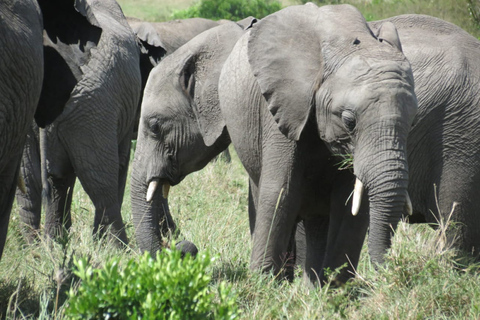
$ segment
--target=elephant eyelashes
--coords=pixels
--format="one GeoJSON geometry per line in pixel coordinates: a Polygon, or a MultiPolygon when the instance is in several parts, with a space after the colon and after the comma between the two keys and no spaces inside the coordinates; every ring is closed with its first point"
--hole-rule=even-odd
{"type": "Polygon", "coordinates": [[[160,132],[160,127],[159,123],[157,119],[153,118],[148,121],[148,125],[150,130],[153,134],[158,135],[160,132]]]}
{"type": "Polygon", "coordinates": [[[355,129],[356,125],[356,120],[355,115],[350,111],[346,110],[342,112],[342,120],[345,127],[350,133],[355,129]]]}

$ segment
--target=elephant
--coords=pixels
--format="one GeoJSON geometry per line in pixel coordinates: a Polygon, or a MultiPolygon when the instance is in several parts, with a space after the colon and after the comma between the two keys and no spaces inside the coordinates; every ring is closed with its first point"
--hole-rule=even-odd
{"type": "MultiPolygon", "coordinates": [[[[408,178],[405,150],[407,136],[417,105],[411,68],[403,53],[393,24],[385,23],[378,37],[374,37],[361,14],[351,6],[327,6],[319,8],[311,4],[304,6],[292,6],[270,15],[251,27],[238,41],[224,64],[218,83],[219,102],[212,98],[206,113],[197,102],[189,108],[184,93],[199,91],[181,71],[174,72],[181,80],[163,83],[152,73],[146,88],[140,125],[140,136],[132,171],[132,213],[135,219],[151,227],[139,233],[145,240],[137,239],[148,250],[159,250],[158,213],[162,196],[154,190],[179,183],[186,174],[203,167],[211,158],[227,146],[228,134],[250,178],[249,199],[249,217],[253,243],[251,269],[271,270],[288,278],[293,276],[288,267],[296,257],[295,244],[296,223],[303,220],[306,246],[305,263],[306,276],[313,282],[325,279],[323,268],[335,269],[346,263],[352,264],[338,276],[339,281],[348,278],[358,259],[368,225],[368,201],[361,202],[362,195],[354,195],[357,216],[353,217],[345,204],[354,185],[355,176],[347,170],[340,171],[336,166],[340,154],[355,153],[355,174],[373,191],[378,184],[388,183],[397,194],[377,195],[375,200],[400,202],[403,208],[408,203],[406,190],[408,178]],[[364,177],[374,178],[363,162],[373,163],[374,158],[390,163],[391,171],[374,177],[382,181],[372,182],[364,177]],[[371,150],[368,132],[377,133],[384,149],[371,150]],[[173,82],[176,93],[159,96],[160,88],[171,88],[173,82]],[[295,105],[296,110],[282,109],[282,105],[295,105]],[[352,21],[348,28],[340,28],[345,20],[352,21]],[[170,96],[177,102],[163,101],[162,96],[170,96]],[[386,156],[394,148],[393,160],[386,156]],[[209,121],[205,123],[203,114],[208,114],[209,121]],[[288,117],[292,117],[293,124],[288,124],[288,117]],[[184,91],[182,99],[175,98],[184,91]],[[387,132],[394,137],[383,136],[387,132]]],[[[188,70],[188,63],[182,68],[188,70]]]]}
{"type": "Polygon", "coordinates": [[[70,209],[74,184],[77,176],[95,206],[93,234],[98,235],[109,234],[119,246],[128,242],[121,213],[121,209],[129,164],[131,140],[141,88],[140,65],[140,52],[137,41],[118,4],[113,0],[93,1],[38,0],[44,20],[43,46],[45,71],[43,77],[43,85],[35,117],[36,122],[41,129],[30,128],[29,141],[24,152],[21,172],[24,178],[27,192],[17,191],[17,200],[21,219],[27,227],[27,239],[34,240],[40,225],[41,206],[40,185],[44,190],[46,205],[45,232],[51,237],[62,237],[71,225],[70,209]]]}
{"type": "Polygon", "coordinates": [[[265,17],[238,41],[223,67],[219,82],[220,108],[233,145],[249,177],[249,217],[253,243],[250,268],[285,275],[284,267],[299,249],[305,251],[304,276],[307,282],[323,284],[328,278],[328,271],[347,265],[335,277],[335,282],[342,283],[352,276],[357,265],[367,229],[373,234],[386,233],[385,238],[390,237],[390,225],[394,225],[404,213],[411,210],[408,192],[407,137],[417,110],[417,103],[411,66],[402,51],[402,45],[393,22],[381,23],[376,37],[358,10],[351,5],[321,6],[309,4],[302,6],[292,6],[265,17]],[[304,248],[296,248],[294,239],[295,225],[303,220],[304,230],[304,248]],[[339,170],[338,164],[343,157],[353,157],[353,170],[339,170]]]}
{"type": "Polygon", "coordinates": [[[141,112],[137,145],[132,165],[131,186],[132,220],[136,231],[136,241],[142,251],[148,251],[153,255],[162,249],[162,237],[176,231],[176,226],[170,214],[167,200],[169,187],[179,184],[186,175],[202,168],[230,144],[230,139],[219,114],[211,111],[218,109],[218,79],[222,65],[236,41],[245,32],[243,27],[233,22],[227,22],[200,34],[163,59],[151,72],[145,89],[141,112]]]}
{"type": "Polygon", "coordinates": [[[0,2],[0,63],[0,182],[0,258],[4,249],[15,192],[17,184],[22,152],[26,137],[27,131],[33,119],[39,98],[42,86],[43,69],[42,18],[38,4],[33,0],[5,0],[0,2]]]}
{"type": "MultiPolygon", "coordinates": [[[[477,196],[480,183],[480,88],[478,84],[480,77],[480,41],[457,26],[437,18],[423,15],[403,15],[380,21],[370,22],[369,25],[375,33],[383,23],[392,23],[396,26],[404,52],[411,65],[415,81],[415,89],[418,100],[418,111],[413,123],[407,142],[409,173],[408,193],[410,194],[413,212],[406,219],[411,223],[428,223],[435,227],[451,219],[457,226],[446,231],[450,241],[455,240],[454,245],[478,258],[480,251],[480,200],[477,196]]],[[[387,232],[385,224],[383,232],[369,230],[369,252],[373,261],[379,263],[383,262],[391,241],[391,232],[387,232]]],[[[388,223],[395,226],[400,217],[390,210],[383,210],[382,217],[396,217],[388,223]]]]}
{"type": "Polygon", "coordinates": [[[200,18],[196,18],[181,20],[177,20],[165,22],[148,22],[132,17],[127,17],[127,21],[136,35],[141,48],[142,56],[141,54],[140,65],[142,81],[142,92],[137,111],[134,132],[132,140],[136,140],[138,133],[138,123],[140,115],[140,108],[146,83],[151,70],[157,65],[164,56],[170,54],[194,37],[200,33],[213,27],[218,26],[217,22],[211,20],[200,18]]]}
{"type": "Polygon", "coordinates": [[[186,43],[197,35],[207,30],[219,25],[219,22],[202,18],[179,19],[163,22],[146,22],[136,18],[128,17],[127,20],[134,31],[138,35],[140,39],[148,39],[149,43],[156,42],[166,50],[167,54],[170,54],[186,43]]]}

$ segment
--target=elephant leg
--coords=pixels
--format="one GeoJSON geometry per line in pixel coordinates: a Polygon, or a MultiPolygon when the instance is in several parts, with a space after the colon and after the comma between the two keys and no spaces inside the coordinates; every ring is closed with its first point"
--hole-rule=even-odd
{"type": "Polygon", "coordinates": [[[434,226],[447,227],[445,231],[445,247],[453,245],[478,258],[480,257],[480,199],[477,194],[478,187],[480,184],[480,173],[479,166],[474,159],[471,159],[472,166],[456,163],[449,163],[444,165],[442,174],[439,182],[435,188],[431,184],[428,211],[435,213],[436,218],[428,217],[427,221],[433,224],[434,226]]]}
{"type": "Polygon", "coordinates": [[[256,213],[258,194],[258,188],[254,182],[250,178],[249,181],[249,190],[248,205],[249,223],[251,236],[254,236],[253,235],[255,228],[256,213]]]}
{"type": "Polygon", "coordinates": [[[76,177],[72,168],[68,172],[64,172],[61,176],[48,175],[48,181],[50,194],[49,194],[46,207],[45,226],[45,233],[52,238],[63,238],[70,228],[71,226],[71,206],[72,198],[76,177]]]}
{"type": "Polygon", "coordinates": [[[95,207],[95,213],[93,235],[101,237],[106,234],[107,229],[110,231],[108,235],[112,237],[119,246],[128,242],[121,214],[121,204],[119,200],[120,181],[119,172],[121,171],[119,157],[119,145],[114,134],[106,134],[100,139],[97,137],[89,137],[90,133],[82,132],[86,136],[81,139],[73,137],[73,133],[80,134],[77,132],[71,132],[64,144],[68,146],[75,171],[84,189],[92,201],[95,207]],[[84,145],[85,140],[89,142],[88,146],[84,145]]]}
{"type": "Polygon", "coordinates": [[[33,127],[30,127],[27,136],[22,158],[20,170],[20,178],[23,180],[24,188],[17,188],[16,193],[16,199],[20,218],[23,225],[21,229],[26,242],[31,244],[37,240],[40,227],[41,218],[42,200],[41,163],[39,149],[39,142],[33,127]]]}
{"type": "Polygon", "coordinates": [[[11,211],[15,195],[17,185],[17,181],[19,170],[19,166],[21,154],[19,154],[18,159],[13,158],[8,165],[0,172],[0,257],[2,256],[3,250],[6,242],[6,238],[7,234],[11,211]]]}
{"type": "Polygon", "coordinates": [[[45,134],[45,139],[40,151],[45,153],[45,163],[40,164],[46,168],[46,181],[43,181],[45,192],[45,233],[52,238],[64,238],[64,232],[69,230],[71,226],[71,215],[70,210],[74,186],[76,178],[75,173],[67,153],[56,137],[54,130],[50,131],[46,130],[40,134],[45,134]]]}
{"type": "Polygon", "coordinates": [[[300,202],[302,189],[301,179],[302,173],[294,163],[294,156],[284,156],[281,164],[267,162],[289,152],[295,153],[293,143],[287,142],[283,145],[270,144],[263,153],[264,159],[268,159],[262,167],[262,173],[259,184],[256,219],[253,235],[253,244],[251,262],[251,268],[266,271],[273,270],[275,274],[282,274],[293,253],[288,251],[289,245],[292,241],[294,229],[301,204],[300,202]]]}
{"type": "Polygon", "coordinates": [[[308,279],[312,283],[318,283],[323,273],[323,265],[326,252],[327,242],[327,238],[329,230],[329,218],[320,216],[317,215],[304,220],[303,224],[305,231],[305,268],[304,279],[308,279]]]}
{"type": "Polygon", "coordinates": [[[295,237],[295,265],[300,267],[305,270],[306,256],[306,238],[305,225],[303,220],[302,220],[297,223],[295,237]]]}
{"type": "MultiPolygon", "coordinates": [[[[353,189],[354,177],[347,172],[344,172],[342,177],[339,177],[335,183],[332,191],[330,213],[330,220],[325,258],[323,262],[323,270],[327,269],[334,271],[342,266],[346,265],[334,279],[337,284],[344,283],[350,278],[354,276],[354,272],[357,266],[369,223],[368,208],[368,201],[366,195],[363,197],[360,211],[357,216],[353,216],[351,212],[351,202],[350,195],[353,189]],[[348,203],[346,204],[347,199],[349,199],[348,203]]],[[[323,271],[320,277],[322,284],[327,280],[323,271]]]]}

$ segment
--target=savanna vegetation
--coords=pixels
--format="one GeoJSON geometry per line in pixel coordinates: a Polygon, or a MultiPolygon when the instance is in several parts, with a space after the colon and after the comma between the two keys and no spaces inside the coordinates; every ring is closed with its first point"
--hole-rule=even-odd
{"type": "MultiPolygon", "coordinates": [[[[7,319],[29,319],[106,318],[125,319],[142,318],[202,319],[206,318],[229,319],[474,319],[480,318],[480,265],[466,255],[455,250],[445,235],[445,229],[457,227],[446,221],[439,221],[437,231],[425,225],[400,224],[385,264],[376,270],[370,263],[365,246],[354,280],[339,288],[330,287],[312,288],[305,286],[300,275],[293,283],[279,282],[272,276],[249,271],[250,239],[247,214],[248,194],[247,177],[232,147],[233,160],[230,164],[220,160],[211,163],[203,170],[189,176],[179,185],[172,188],[169,199],[172,212],[185,238],[198,245],[200,252],[198,259],[180,259],[178,253],[167,251],[155,261],[147,255],[142,255],[136,246],[131,218],[128,183],[123,207],[130,247],[124,250],[113,247],[104,240],[94,241],[91,234],[94,209],[88,197],[77,182],[72,205],[72,228],[70,234],[58,242],[43,240],[32,246],[27,246],[22,238],[18,215],[14,206],[7,242],[0,264],[0,316],[7,319]]],[[[456,23],[476,36],[480,36],[477,0],[386,0],[352,1],[369,20],[378,19],[403,13],[425,13],[456,23]]],[[[169,20],[174,12],[201,5],[192,1],[118,0],[127,15],[153,21],[169,20]]],[[[317,1],[318,4],[347,2],[343,1],[317,1]]],[[[293,1],[282,1],[282,5],[292,5],[293,1]]]]}

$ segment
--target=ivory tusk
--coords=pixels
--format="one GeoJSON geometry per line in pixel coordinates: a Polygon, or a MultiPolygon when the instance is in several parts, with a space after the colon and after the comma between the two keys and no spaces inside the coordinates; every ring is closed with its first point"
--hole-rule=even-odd
{"type": "Polygon", "coordinates": [[[151,202],[155,193],[156,190],[158,186],[158,180],[152,180],[149,184],[147,192],[146,199],[147,202],[151,202]]]}
{"type": "Polygon", "coordinates": [[[363,196],[364,186],[363,188],[363,183],[357,178],[355,183],[352,204],[352,215],[355,216],[357,215],[360,209],[362,196],[363,196]]]}
{"type": "Polygon", "coordinates": [[[170,184],[167,182],[163,184],[162,189],[162,194],[165,199],[168,199],[168,196],[170,188],[170,184]]]}
{"type": "Polygon", "coordinates": [[[406,210],[408,215],[412,215],[413,213],[413,208],[411,200],[408,192],[407,191],[406,198],[406,204],[405,202],[406,210]]]}

